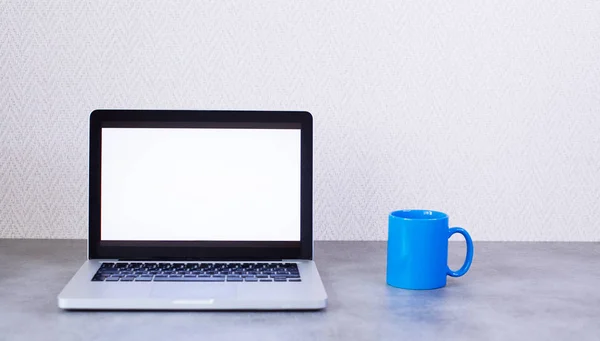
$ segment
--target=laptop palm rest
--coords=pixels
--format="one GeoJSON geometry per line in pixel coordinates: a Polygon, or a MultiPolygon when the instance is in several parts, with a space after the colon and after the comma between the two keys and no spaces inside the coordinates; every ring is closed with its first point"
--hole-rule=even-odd
{"type": "Polygon", "coordinates": [[[178,299],[196,299],[194,300],[202,299],[235,298],[237,297],[237,285],[222,285],[225,283],[177,283],[169,282],[167,283],[153,283],[153,285],[149,296],[153,298],[178,299]]]}

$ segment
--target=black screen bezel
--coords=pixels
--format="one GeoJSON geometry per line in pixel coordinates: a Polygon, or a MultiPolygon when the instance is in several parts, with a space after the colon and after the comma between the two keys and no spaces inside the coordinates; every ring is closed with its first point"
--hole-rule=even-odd
{"type": "Polygon", "coordinates": [[[181,110],[94,110],[90,116],[90,138],[89,185],[89,224],[88,255],[90,259],[201,260],[248,260],[313,259],[312,221],[312,150],[313,130],[312,115],[304,111],[203,111],[181,110]],[[161,241],[101,241],[101,165],[102,127],[210,127],[223,126],[237,125],[241,128],[255,127],[274,128],[280,126],[299,125],[301,132],[301,230],[299,242],[289,241],[161,241]]]}

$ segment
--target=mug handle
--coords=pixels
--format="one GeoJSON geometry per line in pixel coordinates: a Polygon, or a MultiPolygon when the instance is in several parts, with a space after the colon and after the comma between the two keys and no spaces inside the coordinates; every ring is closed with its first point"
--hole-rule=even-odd
{"type": "Polygon", "coordinates": [[[465,261],[463,265],[459,270],[455,271],[451,270],[447,265],[447,275],[454,277],[460,277],[464,275],[469,269],[471,265],[473,257],[473,245],[472,240],[468,232],[464,229],[460,227],[453,227],[449,229],[449,233],[448,238],[450,238],[453,234],[458,233],[462,234],[466,241],[467,250],[466,257],[465,261]]]}

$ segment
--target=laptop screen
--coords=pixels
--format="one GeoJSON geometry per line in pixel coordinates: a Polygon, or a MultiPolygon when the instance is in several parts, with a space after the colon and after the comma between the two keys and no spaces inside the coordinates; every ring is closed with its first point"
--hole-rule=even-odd
{"type": "Polygon", "coordinates": [[[195,128],[167,127],[102,127],[101,132],[101,182],[100,237],[101,241],[300,241],[301,141],[300,127],[267,128],[239,127],[213,127],[209,125],[195,128]]]}

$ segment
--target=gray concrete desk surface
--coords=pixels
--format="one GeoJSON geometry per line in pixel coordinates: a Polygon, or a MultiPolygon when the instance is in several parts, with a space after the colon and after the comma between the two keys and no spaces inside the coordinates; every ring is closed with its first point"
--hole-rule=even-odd
{"type": "MultiPolygon", "coordinates": [[[[430,291],[410,291],[393,288],[385,285],[385,264],[386,244],[382,242],[316,242],[316,261],[329,296],[329,305],[326,310],[317,312],[66,312],[57,308],[56,296],[86,258],[86,246],[83,240],[0,240],[0,340],[217,340],[525,340],[600,340],[600,243],[525,243],[479,242],[475,244],[475,256],[472,268],[466,276],[457,279],[449,278],[447,288],[430,291]]],[[[450,262],[454,267],[459,266],[464,256],[463,243],[451,243],[450,262]]]]}

